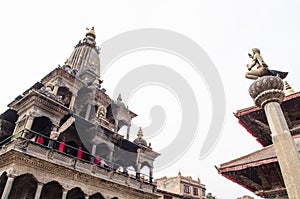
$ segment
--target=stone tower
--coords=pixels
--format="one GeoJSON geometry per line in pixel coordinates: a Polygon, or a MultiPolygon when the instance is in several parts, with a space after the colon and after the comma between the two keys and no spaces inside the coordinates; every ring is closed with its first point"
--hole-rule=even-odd
{"type": "Polygon", "coordinates": [[[9,109],[0,115],[0,144],[1,148],[0,155],[0,193],[1,199],[19,199],[23,198],[40,199],[122,199],[143,198],[147,199],[158,198],[155,192],[156,188],[153,182],[153,161],[160,155],[152,149],[142,137],[140,128],[139,137],[133,142],[129,140],[131,120],[138,115],[128,109],[122,101],[121,96],[116,100],[110,98],[101,87],[99,50],[96,44],[96,35],[93,27],[86,34],[84,39],[79,41],[71,55],[63,65],[56,68],[34,85],[16,98],[8,105],[9,109]],[[126,138],[118,132],[123,127],[127,128],[127,134],[126,138]],[[141,173],[141,169],[145,166],[149,168],[149,173],[145,174],[141,173]]]}

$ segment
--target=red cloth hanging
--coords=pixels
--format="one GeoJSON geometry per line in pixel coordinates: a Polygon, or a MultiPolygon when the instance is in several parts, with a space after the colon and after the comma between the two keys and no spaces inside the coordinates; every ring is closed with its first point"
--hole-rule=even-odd
{"type": "Polygon", "coordinates": [[[61,152],[63,152],[64,148],[65,142],[64,143],[63,141],[59,143],[58,151],[61,152]]]}
{"type": "Polygon", "coordinates": [[[42,136],[38,136],[36,140],[36,143],[41,144],[43,144],[43,137],[42,136]]]}
{"type": "Polygon", "coordinates": [[[80,146],[77,152],[77,158],[80,158],[81,160],[82,156],[82,150],[80,146]]]}
{"type": "Polygon", "coordinates": [[[95,156],[94,160],[94,164],[96,164],[96,166],[99,162],[100,157],[99,156],[95,156]]]}

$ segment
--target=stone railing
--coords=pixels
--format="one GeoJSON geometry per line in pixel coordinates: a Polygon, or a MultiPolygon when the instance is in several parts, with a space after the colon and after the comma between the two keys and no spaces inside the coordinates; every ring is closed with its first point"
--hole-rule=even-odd
{"type": "MultiPolygon", "coordinates": [[[[115,170],[108,167],[103,167],[97,164],[78,158],[57,150],[48,147],[44,145],[40,144],[36,142],[31,139],[27,139],[22,135],[17,136],[12,136],[10,141],[1,146],[0,154],[6,153],[8,151],[12,150],[16,150],[41,159],[51,162],[55,164],[62,165],[71,169],[97,177],[123,185],[131,187],[137,189],[142,189],[147,192],[152,193],[157,189],[155,185],[142,180],[138,180],[130,175],[122,173],[116,172],[115,170]]],[[[66,145],[64,146],[71,147],[66,145]]]]}

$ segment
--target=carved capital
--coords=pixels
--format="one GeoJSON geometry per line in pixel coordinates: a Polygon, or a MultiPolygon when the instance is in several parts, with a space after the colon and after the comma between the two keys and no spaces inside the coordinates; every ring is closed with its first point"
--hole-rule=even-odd
{"type": "Polygon", "coordinates": [[[253,98],[255,105],[259,106],[260,107],[264,107],[265,104],[269,102],[278,102],[279,104],[283,101],[284,97],[284,91],[283,93],[284,85],[284,84],[281,78],[272,76],[265,76],[258,79],[251,84],[249,88],[249,93],[252,98],[253,98]]]}

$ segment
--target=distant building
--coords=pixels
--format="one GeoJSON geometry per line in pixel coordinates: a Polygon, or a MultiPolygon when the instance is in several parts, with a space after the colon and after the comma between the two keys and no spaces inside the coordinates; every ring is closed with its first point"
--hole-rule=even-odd
{"type": "Polygon", "coordinates": [[[157,194],[161,196],[162,198],[163,199],[176,199],[180,198],[191,199],[205,199],[206,191],[205,185],[201,183],[199,177],[197,180],[193,180],[190,176],[186,177],[182,176],[180,172],[179,172],[177,176],[173,177],[166,177],[160,178],[155,180],[157,185],[157,194]]]}

